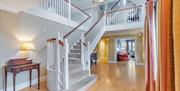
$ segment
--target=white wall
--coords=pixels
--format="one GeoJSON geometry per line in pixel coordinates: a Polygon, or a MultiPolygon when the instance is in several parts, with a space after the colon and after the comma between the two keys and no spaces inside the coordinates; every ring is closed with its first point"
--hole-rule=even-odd
{"type": "MultiPolygon", "coordinates": [[[[19,23],[18,25],[19,19],[19,17],[15,15],[8,14],[4,14],[4,12],[0,12],[0,21],[1,19],[0,26],[0,62],[1,60],[0,73],[1,73],[0,76],[1,81],[0,84],[0,88],[2,88],[2,74],[4,74],[4,71],[2,67],[5,61],[6,61],[10,58],[13,58],[19,54],[19,51],[20,41],[18,41],[16,37],[13,34],[13,32],[16,32],[19,28],[19,23]]],[[[21,82],[23,81],[18,79],[20,79],[21,78],[17,78],[18,80],[18,83],[21,82]]],[[[11,74],[7,74],[11,77],[12,79],[12,75],[11,74]]],[[[12,84],[12,83],[13,82],[9,83],[12,84]]],[[[8,81],[10,80],[9,78],[8,81]]]]}
{"type": "Polygon", "coordinates": [[[83,10],[91,16],[91,18],[90,19],[92,24],[93,24],[101,17],[104,12],[100,9],[100,6],[98,6],[90,8],[83,10]]]}
{"type": "Polygon", "coordinates": [[[25,11],[23,10],[29,9],[34,6],[36,6],[41,2],[45,0],[0,0],[0,9],[3,10],[11,12],[16,13],[20,11],[25,11]]]}
{"type": "MultiPolygon", "coordinates": [[[[32,51],[30,55],[34,62],[40,62],[41,64],[41,76],[47,75],[46,74],[45,66],[46,64],[46,42],[47,38],[56,37],[57,35],[57,33],[65,34],[69,32],[72,28],[61,24],[46,20],[42,18],[37,17],[25,14],[14,14],[2,11],[0,11],[0,64],[1,62],[0,69],[0,90],[2,89],[3,85],[2,79],[4,72],[3,68],[2,66],[11,58],[23,57],[24,54],[19,50],[20,48],[21,43],[24,41],[32,41],[34,44],[36,48],[36,50],[32,51]]],[[[27,82],[29,78],[28,79],[29,75],[27,72],[23,72],[17,75],[17,85],[21,83],[27,82]]],[[[67,38],[72,38],[76,37],[74,40],[70,41],[70,45],[72,46],[74,42],[75,42],[79,39],[78,38],[76,35],[71,35],[67,38]]],[[[9,87],[12,86],[12,75],[10,74],[8,74],[8,85],[9,87]]],[[[33,78],[36,78],[37,76],[35,72],[33,72],[33,78]]],[[[77,34],[79,31],[76,33],[77,34]]]]}

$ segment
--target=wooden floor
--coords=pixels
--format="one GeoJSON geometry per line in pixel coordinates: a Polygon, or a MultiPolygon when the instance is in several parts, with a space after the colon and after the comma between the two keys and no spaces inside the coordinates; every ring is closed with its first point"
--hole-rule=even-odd
{"type": "Polygon", "coordinates": [[[37,85],[33,86],[30,88],[31,87],[27,88],[20,90],[21,91],[48,91],[47,86],[46,82],[47,83],[46,81],[42,81],[40,85],[41,90],[40,88],[40,90],[37,89],[37,85]]]}
{"type": "MultiPolygon", "coordinates": [[[[145,91],[145,82],[144,67],[142,66],[135,66],[135,63],[131,61],[128,62],[122,62],[115,64],[113,64],[101,63],[96,66],[93,66],[92,69],[92,73],[97,75],[97,81],[95,85],[87,91],[145,91]]],[[[48,91],[47,88],[46,83],[45,81],[41,83],[41,89],[40,91],[48,91]]],[[[27,88],[19,91],[38,91],[35,86],[31,88],[27,88]]]]}
{"type": "Polygon", "coordinates": [[[132,61],[128,61],[130,62],[121,62],[116,64],[112,64],[102,63],[93,68],[92,73],[97,75],[98,77],[96,84],[91,88],[90,87],[89,91],[145,91],[145,76],[144,67],[142,66],[135,66],[135,63],[132,61]]]}

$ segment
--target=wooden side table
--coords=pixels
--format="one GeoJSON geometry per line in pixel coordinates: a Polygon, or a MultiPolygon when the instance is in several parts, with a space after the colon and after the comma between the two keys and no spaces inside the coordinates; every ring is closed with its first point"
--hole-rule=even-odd
{"type": "Polygon", "coordinates": [[[5,66],[5,91],[7,91],[7,73],[9,72],[13,73],[13,91],[16,91],[15,87],[16,85],[16,77],[17,73],[19,73],[23,71],[29,71],[30,72],[29,76],[30,74],[29,78],[30,82],[30,88],[31,86],[32,74],[32,70],[35,69],[37,69],[38,79],[38,89],[40,89],[40,63],[25,63],[27,64],[23,64],[14,66],[15,65],[7,66],[9,65],[5,66]]]}

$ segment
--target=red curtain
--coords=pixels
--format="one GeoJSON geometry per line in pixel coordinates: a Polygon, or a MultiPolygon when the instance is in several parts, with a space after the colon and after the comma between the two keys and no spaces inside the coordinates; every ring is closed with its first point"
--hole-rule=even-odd
{"type": "Polygon", "coordinates": [[[159,23],[158,21],[159,26],[158,31],[156,31],[155,27],[155,23],[154,16],[155,16],[154,11],[153,0],[149,0],[147,3],[146,12],[147,10],[145,29],[145,39],[146,57],[146,91],[175,91],[174,78],[174,56],[173,39],[172,14],[173,13],[172,8],[172,1],[174,0],[158,0],[159,4],[159,23]],[[158,57],[160,59],[156,60],[155,50],[155,46],[156,47],[155,43],[154,34],[157,32],[158,32],[158,52],[159,50],[158,57]],[[158,66],[158,77],[156,71],[157,65],[157,63],[159,63],[158,66]]]}

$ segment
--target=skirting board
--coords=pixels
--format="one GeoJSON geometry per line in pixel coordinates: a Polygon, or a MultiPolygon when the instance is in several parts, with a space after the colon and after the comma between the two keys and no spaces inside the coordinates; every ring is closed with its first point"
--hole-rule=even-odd
{"type": "MultiPolygon", "coordinates": [[[[16,90],[20,90],[25,88],[28,87],[29,87],[29,81],[22,83],[16,85],[16,90]]],[[[38,84],[37,83],[38,79],[37,78],[32,80],[32,85],[38,84]]],[[[41,78],[40,76],[40,81],[45,81],[46,80],[46,76],[42,76],[41,78]]],[[[9,87],[8,86],[7,91],[13,91],[13,86],[9,87]]],[[[4,91],[4,89],[0,89],[0,91],[4,91]]]]}
{"type": "Polygon", "coordinates": [[[117,61],[110,61],[109,59],[108,63],[117,63],[117,61]]]}

